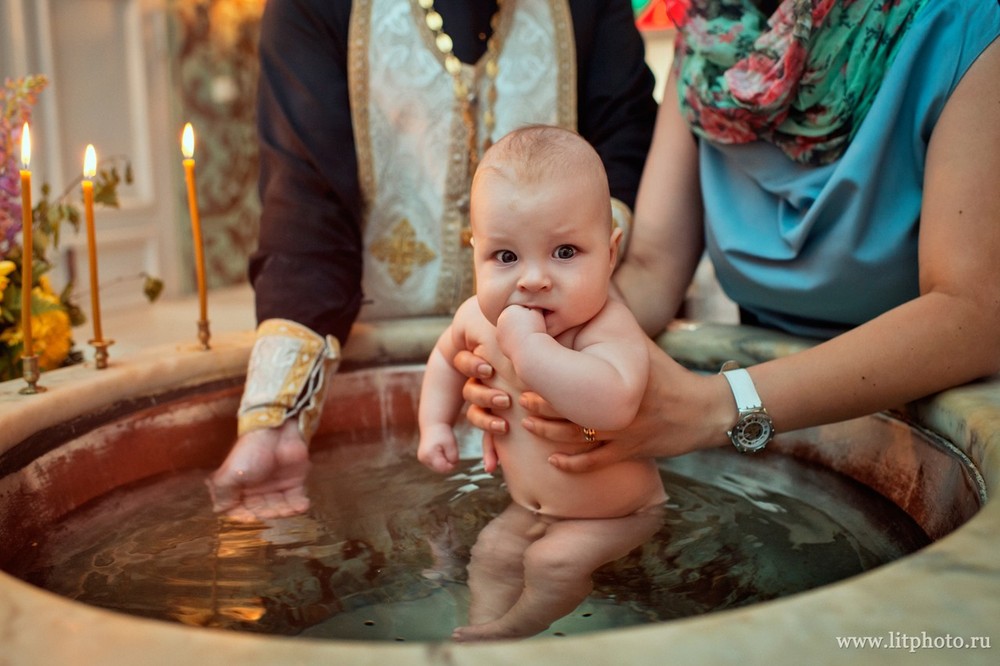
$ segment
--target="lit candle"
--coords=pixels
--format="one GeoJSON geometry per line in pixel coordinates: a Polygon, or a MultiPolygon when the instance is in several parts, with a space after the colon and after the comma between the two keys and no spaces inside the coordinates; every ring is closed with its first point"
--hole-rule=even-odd
{"type": "Polygon", "coordinates": [[[93,145],[88,144],[85,152],[83,174],[82,188],[84,203],[88,250],[91,304],[91,313],[94,339],[90,343],[95,344],[103,343],[100,307],[98,271],[95,229],[93,207],[93,184],[92,179],[96,174],[97,161],[96,152],[93,145]]]}
{"type": "Polygon", "coordinates": [[[207,322],[207,302],[205,274],[203,244],[195,183],[195,162],[193,158],[195,145],[194,133],[191,124],[187,123],[184,128],[182,136],[182,152],[185,159],[183,160],[192,228],[196,267],[196,271],[200,310],[200,322],[207,322]]]}
{"type": "Polygon", "coordinates": [[[23,356],[30,357],[34,355],[31,322],[31,295],[33,280],[32,266],[33,258],[31,189],[31,173],[29,169],[31,153],[31,142],[29,126],[25,123],[22,130],[21,141],[21,156],[22,168],[20,172],[22,203],[22,314],[23,356]]]}

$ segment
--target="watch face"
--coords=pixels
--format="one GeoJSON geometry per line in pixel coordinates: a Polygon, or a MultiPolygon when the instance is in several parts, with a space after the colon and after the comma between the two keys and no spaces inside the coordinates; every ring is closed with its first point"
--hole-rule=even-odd
{"type": "Polygon", "coordinates": [[[773,427],[769,416],[764,413],[751,413],[743,416],[734,428],[731,435],[733,443],[739,451],[754,452],[761,450],[770,440],[773,434],[773,427]]]}

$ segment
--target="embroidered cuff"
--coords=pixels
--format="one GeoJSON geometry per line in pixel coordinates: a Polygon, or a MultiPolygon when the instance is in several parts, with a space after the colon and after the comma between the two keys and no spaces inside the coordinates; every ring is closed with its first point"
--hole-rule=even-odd
{"type": "Polygon", "coordinates": [[[279,426],[291,417],[297,417],[299,430],[305,441],[309,442],[318,425],[325,395],[327,378],[336,372],[340,359],[340,345],[334,336],[322,337],[303,325],[284,319],[269,319],[259,325],[249,362],[245,387],[238,413],[238,428],[239,436],[254,430],[279,426]]]}

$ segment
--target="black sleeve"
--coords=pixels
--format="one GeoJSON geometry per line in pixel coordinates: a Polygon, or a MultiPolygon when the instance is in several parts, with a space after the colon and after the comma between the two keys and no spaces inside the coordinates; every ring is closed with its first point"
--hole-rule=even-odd
{"type": "Polygon", "coordinates": [[[608,173],[611,195],[633,208],[640,178],[652,137],[658,107],[652,95],[655,81],[645,59],[645,47],[635,22],[630,0],[571,0],[576,46],[578,81],[578,131],[594,146],[601,157],[608,173]]]}
{"type": "Polygon", "coordinates": [[[250,260],[250,279],[255,291],[257,321],[279,317],[297,321],[324,335],[333,334],[344,343],[361,304],[362,241],[361,236],[361,202],[348,92],[346,47],[351,3],[346,0],[282,0],[267,2],[261,24],[258,99],[258,131],[261,169],[259,187],[262,205],[259,247],[250,260]]]}

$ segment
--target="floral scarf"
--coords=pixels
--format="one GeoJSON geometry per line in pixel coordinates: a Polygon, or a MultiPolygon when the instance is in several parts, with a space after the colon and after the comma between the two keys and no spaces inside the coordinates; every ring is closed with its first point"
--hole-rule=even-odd
{"type": "Polygon", "coordinates": [[[910,23],[927,0],[783,0],[768,19],[751,0],[693,0],[678,35],[674,65],[682,114],[697,135],[721,143],[743,143],[759,140],[770,141],[798,163],[813,165],[828,164],[841,156],[861,124],[910,23]]]}

